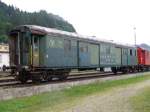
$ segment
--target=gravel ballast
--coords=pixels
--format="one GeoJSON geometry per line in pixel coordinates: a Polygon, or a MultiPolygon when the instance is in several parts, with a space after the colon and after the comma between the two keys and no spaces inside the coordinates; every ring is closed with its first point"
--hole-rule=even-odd
{"type": "Polygon", "coordinates": [[[149,75],[150,73],[150,72],[145,72],[147,73],[138,73],[127,75],[120,75],[107,77],[103,78],[99,78],[83,80],[78,81],[66,82],[68,81],[64,82],[52,84],[40,85],[39,85],[27,87],[23,87],[9,88],[5,89],[1,88],[0,91],[0,100],[6,100],[16,98],[28,96],[35,95],[40,94],[38,93],[49,92],[59,90],[65,89],[75,86],[80,85],[84,85],[96,82],[101,82],[109,80],[114,80],[125,79],[138,76],[145,75],[149,75]]]}

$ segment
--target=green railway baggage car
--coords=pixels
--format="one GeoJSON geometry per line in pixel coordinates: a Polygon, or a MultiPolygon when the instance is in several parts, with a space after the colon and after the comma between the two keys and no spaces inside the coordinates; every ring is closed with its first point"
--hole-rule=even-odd
{"type": "Polygon", "coordinates": [[[22,25],[12,29],[9,35],[10,55],[10,63],[12,72],[17,78],[19,80],[24,83],[30,79],[35,82],[44,80],[47,81],[54,79],[52,78],[57,78],[61,80],[66,79],[72,69],[85,70],[94,69],[94,70],[98,69],[103,70],[106,68],[110,68],[115,74],[119,71],[125,71],[130,68],[134,68],[137,64],[137,56],[135,47],[119,45],[111,41],[101,40],[97,38],[87,36],[83,36],[76,33],[72,33],[55,29],[32,25],[22,25]]]}

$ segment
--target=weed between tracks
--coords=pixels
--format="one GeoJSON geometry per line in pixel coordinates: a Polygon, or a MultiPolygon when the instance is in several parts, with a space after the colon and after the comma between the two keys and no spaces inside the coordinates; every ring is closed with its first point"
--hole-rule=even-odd
{"type": "Polygon", "coordinates": [[[123,86],[127,86],[127,85],[136,83],[144,81],[150,79],[150,76],[148,75],[144,75],[146,76],[139,76],[131,78],[118,80],[108,81],[102,82],[98,82],[91,84],[79,86],[75,86],[69,89],[65,89],[65,90],[51,92],[45,93],[38,95],[16,99],[14,99],[6,101],[1,101],[0,104],[0,112],[40,112],[58,112],[61,110],[63,110],[72,106],[78,103],[80,103],[80,99],[81,99],[87,96],[97,93],[102,93],[113,89],[114,88],[123,86]]]}

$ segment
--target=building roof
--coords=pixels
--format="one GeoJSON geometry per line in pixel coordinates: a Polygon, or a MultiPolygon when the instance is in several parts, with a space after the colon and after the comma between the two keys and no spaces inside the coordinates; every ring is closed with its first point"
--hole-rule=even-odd
{"type": "Polygon", "coordinates": [[[0,44],[0,53],[8,53],[9,51],[9,45],[7,44],[0,44]]]}

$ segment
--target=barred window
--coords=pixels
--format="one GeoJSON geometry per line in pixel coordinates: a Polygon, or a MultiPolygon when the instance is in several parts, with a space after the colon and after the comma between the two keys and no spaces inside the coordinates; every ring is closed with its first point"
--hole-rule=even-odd
{"type": "Polygon", "coordinates": [[[133,55],[132,50],[131,48],[130,50],[130,56],[132,56],[133,55]]]}

